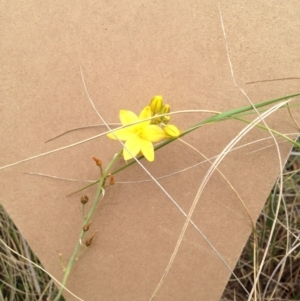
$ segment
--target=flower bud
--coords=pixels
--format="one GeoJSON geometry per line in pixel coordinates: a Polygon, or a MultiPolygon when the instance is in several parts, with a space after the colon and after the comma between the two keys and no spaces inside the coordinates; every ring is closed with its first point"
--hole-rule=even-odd
{"type": "Polygon", "coordinates": [[[162,96],[158,95],[156,96],[154,96],[150,102],[150,107],[153,114],[153,115],[159,112],[162,108],[163,104],[163,100],[162,96]]]}
{"type": "MultiPolygon", "coordinates": [[[[161,108],[160,114],[166,114],[170,112],[170,107],[167,103],[166,105],[163,105],[162,110],[161,108]]],[[[165,124],[169,122],[171,118],[169,115],[165,115],[167,116],[162,116],[161,119],[161,121],[165,123],[165,124]]]]}
{"type": "Polygon", "coordinates": [[[170,113],[170,106],[168,104],[164,104],[166,105],[163,105],[160,112],[161,114],[165,114],[170,113]]]}
{"type": "Polygon", "coordinates": [[[167,116],[163,116],[162,118],[162,122],[166,124],[170,121],[171,118],[168,114],[167,116]]]}
{"type": "Polygon", "coordinates": [[[164,130],[167,136],[171,138],[177,138],[180,134],[180,132],[178,128],[174,125],[166,125],[164,128],[164,130]]]}

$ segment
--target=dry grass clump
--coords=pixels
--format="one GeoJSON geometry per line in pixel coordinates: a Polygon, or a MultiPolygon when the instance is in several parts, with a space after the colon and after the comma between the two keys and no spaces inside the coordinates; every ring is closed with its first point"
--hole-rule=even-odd
{"type": "Polygon", "coordinates": [[[35,266],[29,261],[25,260],[22,256],[30,260],[39,265],[42,265],[31,249],[2,206],[0,204],[0,238],[11,248],[17,253],[15,253],[1,243],[0,244],[0,301],[47,301],[52,299],[52,297],[56,295],[57,289],[49,276],[40,269],[35,266]]]}
{"type": "MultiPolygon", "coordinates": [[[[279,195],[279,187],[278,182],[274,187],[257,221],[255,233],[251,235],[235,268],[234,272],[247,290],[249,292],[253,289],[255,274],[262,265],[262,271],[255,287],[256,300],[272,301],[289,300],[300,300],[300,192],[300,150],[295,149],[292,153],[285,167],[283,178],[284,178],[283,195],[277,219],[275,217],[275,213],[279,195]],[[267,242],[270,237],[270,233],[274,222],[275,224],[275,230],[271,238],[271,242],[269,248],[267,248],[267,242]],[[262,264],[262,259],[266,251],[266,258],[262,264]]],[[[241,301],[248,300],[248,295],[234,277],[231,277],[225,289],[221,301],[230,300],[241,301]]]]}

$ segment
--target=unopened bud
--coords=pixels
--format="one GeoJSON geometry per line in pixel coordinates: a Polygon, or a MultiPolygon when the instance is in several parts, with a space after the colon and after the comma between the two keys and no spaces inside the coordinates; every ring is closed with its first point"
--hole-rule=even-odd
{"type": "Polygon", "coordinates": [[[162,118],[162,122],[166,124],[170,121],[171,118],[168,114],[167,116],[163,116],[162,118]]]}
{"type": "Polygon", "coordinates": [[[164,104],[166,105],[163,105],[160,112],[161,114],[165,114],[170,113],[170,106],[168,104],[164,104]]]}
{"type": "Polygon", "coordinates": [[[153,115],[161,111],[163,104],[163,100],[162,96],[158,95],[156,96],[154,96],[150,102],[150,107],[153,114],[153,115]]]}
{"type": "Polygon", "coordinates": [[[180,135],[180,131],[179,130],[175,125],[166,125],[164,128],[164,130],[167,136],[172,138],[176,138],[180,135]]]}
{"type": "MultiPolygon", "coordinates": [[[[166,105],[163,105],[162,110],[161,108],[160,114],[168,114],[170,111],[170,107],[167,103],[166,105]]],[[[162,116],[161,119],[162,122],[167,123],[170,121],[171,117],[168,115],[164,115],[166,116],[162,116]]]]}

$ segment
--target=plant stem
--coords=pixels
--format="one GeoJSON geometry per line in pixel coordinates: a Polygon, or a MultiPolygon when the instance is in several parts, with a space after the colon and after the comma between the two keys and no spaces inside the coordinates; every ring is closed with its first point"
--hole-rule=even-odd
{"type": "MultiPolygon", "coordinates": [[[[106,168],[103,173],[99,181],[98,188],[91,208],[84,222],[83,226],[89,223],[96,209],[100,199],[100,197],[103,191],[104,182],[109,173],[110,169],[119,158],[122,153],[122,151],[120,151],[120,152],[116,154],[112,160],[111,160],[106,168]]],[[[74,264],[74,262],[78,256],[80,250],[82,246],[82,240],[87,232],[82,229],[77,243],[73,253],[70,259],[69,260],[67,267],[64,274],[64,277],[61,284],[60,289],[57,295],[54,300],[55,301],[59,301],[61,296],[63,292],[69,276],[74,264]]]]}

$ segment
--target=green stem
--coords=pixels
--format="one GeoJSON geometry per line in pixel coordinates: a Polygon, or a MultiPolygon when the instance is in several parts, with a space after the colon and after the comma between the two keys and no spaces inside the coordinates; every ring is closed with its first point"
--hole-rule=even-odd
{"type": "MultiPolygon", "coordinates": [[[[117,160],[118,160],[122,153],[122,151],[120,151],[120,152],[116,154],[112,160],[110,162],[104,171],[99,181],[98,188],[91,208],[84,222],[83,226],[87,224],[88,224],[92,217],[99,202],[101,194],[103,190],[104,181],[108,175],[111,168],[117,160]]],[[[77,243],[74,251],[69,261],[66,269],[64,275],[59,292],[58,293],[54,300],[55,301],[59,301],[62,294],[66,285],[67,281],[74,264],[74,262],[78,256],[79,253],[82,245],[82,240],[87,232],[82,229],[80,235],[79,239],[77,243]]]]}

